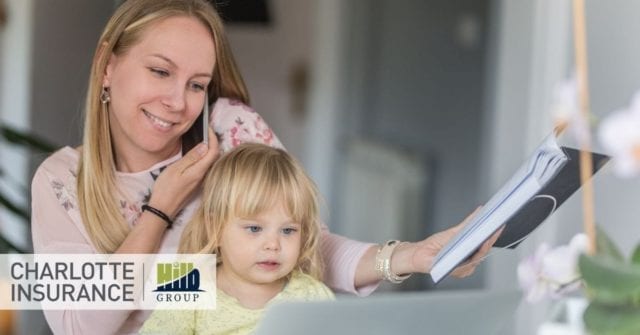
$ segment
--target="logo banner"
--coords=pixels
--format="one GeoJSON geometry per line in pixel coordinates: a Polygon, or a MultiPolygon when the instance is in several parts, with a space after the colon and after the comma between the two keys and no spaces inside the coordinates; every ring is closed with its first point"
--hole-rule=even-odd
{"type": "Polygon", "coordinates": [[[216,295],[216,255],[194,254],[0,254],[0,309],[11,309],[32,310],[37,309],[60,310],[77,309],[81,310],[182,309],[215,309],[216,295]]]}

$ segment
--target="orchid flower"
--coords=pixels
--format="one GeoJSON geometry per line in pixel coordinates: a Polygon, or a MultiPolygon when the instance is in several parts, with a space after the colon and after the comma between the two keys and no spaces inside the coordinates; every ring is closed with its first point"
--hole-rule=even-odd
{"type": "Polygon", "coordinates": [[[588,139],[589,133],[589,124],[582,114],[580,108],[578,98],[577,80],[575,74],[569,79],[556,84],[553,95],[551,106],[551,111],[555,125],[562,128],[566,127],[568,132],[572,134],[580,143],[584,143],[588,139]]]}
{"type": "Polygon", "coordinates": [[[602,144],[605,148],[613,157],[612,161],[614,172],[622,177],[631,177],[637,175],[640,170],[640,91],[633,98],[630,106],[626,109],[619,110],[612,113],[603,120],[598,133],[599,139],[602,144]]]}
{"type": "Polygon", "coordinates": [[[517,271],[520,285],[525,292],[527,301],[532,302],[537,302],[547,297],[558,298],[580,287],[580,276],[577,265],[579,256],[587,250],[588,240],[586,234],[578,234],[572,238],[569,245],[565,245],[552,249],[546,243],[542,243],[538,248],[533,256],[529,257],[519,264],[517,271]]]}

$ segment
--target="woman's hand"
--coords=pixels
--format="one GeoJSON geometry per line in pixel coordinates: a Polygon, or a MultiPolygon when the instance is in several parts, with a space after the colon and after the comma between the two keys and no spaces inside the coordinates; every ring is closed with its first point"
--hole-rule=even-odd
{"type": "MultiPolygon", "coordinates": [[[[425,273],[429,273],[432,267],[435,257],[438,253],[478,212],[479,208],[472,213],[461,223],[449,229],[436,233],[421,241],[413,243],[406,243],[398,247],[393,254],[391,266],[394,272],[399,274],[416,272],[425,273]]],[[[495,242],[499,237],[503,229],[502,227],[486,241],[482,245],[469,259],[457,267],[450,275],[460,278],[466,277],[472,274],[477,266],[488,253],[495,242]]]]}
{"type": "Polygon", "coordinates": [[[185,204],[193,192],[201,183],[203,178],[219,154],[219,150],[217,138],[211,128],[209,128],[209,141],[208,148],[203,142],[197,145],[183,156],[181,159],[173,163],[163,170],[156,181],[154,185],[151,198],[149,202],[150,206],[157,208],[166,213],[169,217],[173,218],[185,204]]]}
{"type": "MultiPolygon", "coordinates": [[[[204,176],[219,154],[217,138],[211,129],[209,129],[209,143],[208,147],[202,143],[197,145],[180,159],[167,167],[159,176],[154,185],[149,205],[163,212],[171,218],[175,218],[175,216],[188,200],[193,192],[201,183],[204,176]]],[[[161,218],[147,211],[143,211],[140,217],[116,252],[128,254],[141,253],[156,253],[166,230],[167,224],[161,218]]]]}
{"type": "MultiPolygon", "coordinates": [[[[402,243],[396,247],[391,257],[391,271],[397,275],[401,275],[411,273],[430,273],[436,255],[474,216],[478,211],[479,208],[472,213],[461,223],[453,227],[438,233],[432,235],[421,241],[412,243],[402,243]]],[[[358,288],[375,283],[382,279],[375,269],[375,260],[378,247],[373,246],[369,249],[359,261],[354,281],[355,287],[358,288]]],[[[495,233],[473,254],[471,258],[452,271],[452,275],[459,278],[469,276],[474,272],[476,267],[480,262],[488,253],[492,246],[498,238],[503,228],[502,228],[495,233]]]]}

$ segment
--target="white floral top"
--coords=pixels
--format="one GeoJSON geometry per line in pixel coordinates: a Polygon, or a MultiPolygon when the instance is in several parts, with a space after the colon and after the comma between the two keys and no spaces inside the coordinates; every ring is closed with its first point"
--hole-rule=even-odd
{"type": "MultiPolygon", "coordinates": [[[[78,206],[76,185],[79,152],[70,147],[64,147],[46,159],[36,171],[32,184],[32,234],[35,253],[96,253],[82,221],[78,206]]],[[[219,138],[221,150],[226,151],[244,142],[256,142],[279,147],[283,146],[261,117],[250,108],[242,103],[220,98],[212,108],[211,125],[219,138]]],[[[45,316],[54,333],[75,334],[118,334],[135,333],[147,317],[150,311],[88,311],[69,310],[65,311],[45,311],[45,316]]],[[[354,277],[358,261],[370,245],[325,232],[322,238],[322,252],[327,264],[326,283],[335,289],[364,295],[370,293],[376,286],[354,289],[354,277]]],[[[120,204],[122,214],[130,225],[134,226],[141,213],[141,206],[149,200],[154,182],[164,167],[179,159],[179,154],[167,160],[159,163],[147,170],[134,173],[116,173],[119,190],[123,195],[120,204]]],[[[198,195],[182,209],[177,217],[173,228],[165,233],[159,252],[166,253],[176,252],[182,230],[201,201],[198,195]]]]}

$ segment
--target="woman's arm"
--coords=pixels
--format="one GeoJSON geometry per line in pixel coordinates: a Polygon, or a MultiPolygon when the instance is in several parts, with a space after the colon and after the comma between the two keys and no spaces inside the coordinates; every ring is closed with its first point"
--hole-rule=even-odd
{"type": "MultiPolygon", "coordinates": [[[[173,219],[190,198],[219,154],[218,143],[213,131],[209,128],[209,147],[199,144],[181,158],[164,169],[155,182],[148,205],[161,211],[173,219]]],[[[167,228],[167,223],[155,214],[144,210],[127,236],[115,253],[131,254],[136,253],[155,253],[159,249],[162,238],[167,228]]]]}
{"type": "Polygon", "coordinates": [[[212,107],[210,126],[214,130],[219,141],[219,147],[222,152],[226,152],[243,143],[259,143],[283,149],[282,144],[261,116],[250,107],[240,102],[223,98],[219,98],[212,107]]]}

